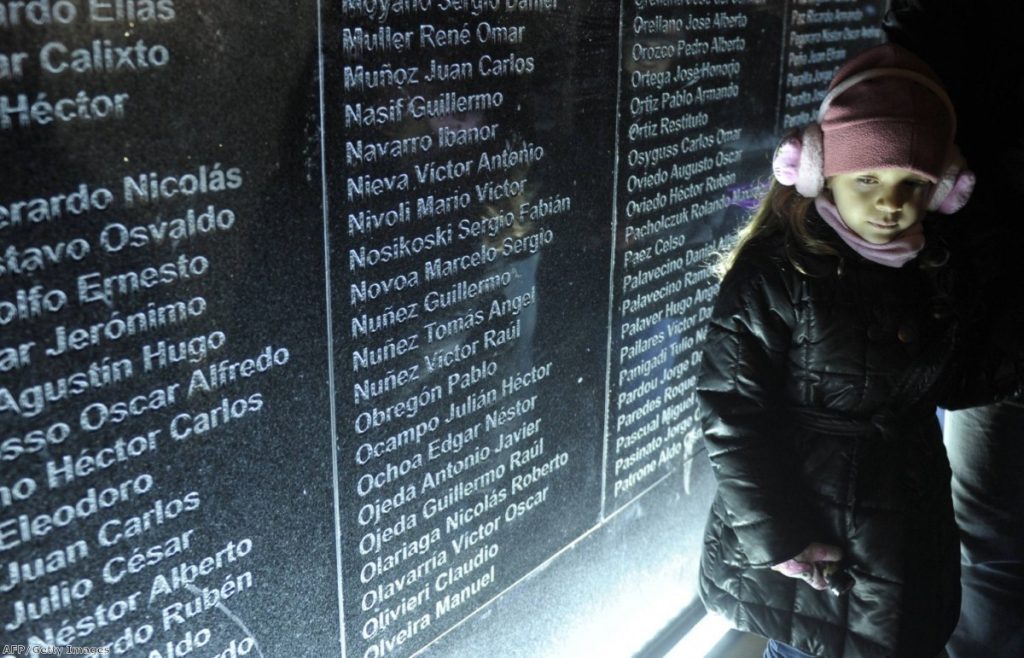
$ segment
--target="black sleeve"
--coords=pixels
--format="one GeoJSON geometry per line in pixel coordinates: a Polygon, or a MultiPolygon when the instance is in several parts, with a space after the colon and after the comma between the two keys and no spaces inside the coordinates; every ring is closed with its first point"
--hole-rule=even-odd
{"type": "Polygon", "coordinates": [[[790,347],[793,306],[778,268],[736,265],[723,282],[710,324],[702,355],[702,371],[696,388],[702,407],[702,423],[706,447],[719,485],[719,496],[746,555],[754,566],[769,566],[791,558],[817,539],[806,525],[807,519],[797,482],[792,450],[780,423],[780,397],[787,370],[786,357],[790,347]]]}

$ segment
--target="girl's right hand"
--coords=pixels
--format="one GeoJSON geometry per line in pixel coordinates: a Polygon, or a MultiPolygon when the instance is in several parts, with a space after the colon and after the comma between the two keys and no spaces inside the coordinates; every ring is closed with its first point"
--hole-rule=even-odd
{"type": "Polygon", "coordinates": [[[801,579],[817,590],[825,590],[828,586],[820,563],[838,562],[843,556],[842,550],[836,546],[813,542],[797,555],[790,559],[771,567],[771,569],[788,577],[801,579]]]}

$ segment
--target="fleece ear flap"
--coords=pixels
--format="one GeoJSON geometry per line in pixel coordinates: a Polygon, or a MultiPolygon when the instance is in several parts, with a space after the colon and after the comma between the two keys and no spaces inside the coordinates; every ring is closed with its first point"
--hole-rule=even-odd
{"type": "Polygon", "coordinates": [[[802,148],[800,156],[797,179],[795,185],[797,191],[804,197],[813,198],[817,197],[824,188],[823,137],[819,124],[812,122],[804,129],[802,137],[802,148]]]}
{"type": "Polygon", "coordinates": [[[773,157],[773,172],[776,179],[783,185],[792,186],[803,196],[813,198],[817,196],[824,187],[822,134],[818,123],[810,123],[800,138],[790,137],[780,144],[773,157]]]}
{"type": "Polygon", "coordinates": [[[784,140],[775,151],[773,158],[773,174],[777,181],[783,185],[792,186],[796,184],[798,177],[798,172],[802,146],[800,137],[792,136],[784,140]]]}
{"type": "Polygon", "coordinates": [[[943,173],[942,178],[937,182],[927,209],[943,214],[952,214],[961,209],[968,201],[973,191],[976,179],[974,173],[967,169],[965,161],[957,148],[953,145],[953,153],[943,173]]]}

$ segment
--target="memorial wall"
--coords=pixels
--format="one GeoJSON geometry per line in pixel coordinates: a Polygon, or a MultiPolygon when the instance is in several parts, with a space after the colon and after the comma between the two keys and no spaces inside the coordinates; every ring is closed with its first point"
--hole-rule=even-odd
{"type": "Polygon", "coordinates": [[[701,447],[694,389],[705,325],[718,287],[706,266],[757,201],[780,133],[811,120],[834,69],[851,54],[880,40],[881,2],[773,0],[383,0],[203,2],[196,0],[1,0],[0,7],[0,647],[2,656],[24,655],[25,647],[85,647],[125,656],[520,656],[632,655],[676,616],[695,604],[696,556],[713,480],[701,447]]]}

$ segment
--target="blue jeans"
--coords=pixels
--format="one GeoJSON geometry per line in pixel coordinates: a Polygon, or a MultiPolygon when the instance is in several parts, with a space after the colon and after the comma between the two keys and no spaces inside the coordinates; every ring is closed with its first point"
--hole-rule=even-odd
{"type": "Polygon", "coordinates": [[[963,596],[960,621],[946,649],[953,658],[973,658],[977,656],[1024,656],[1024,630],[1019,612],[1024,604],[1024,522],[1020,519],[1024,505],[1024,440],[1024,404],[1005,402],[1001,404],[947,413],[945,438],[953,474],[952,489],[956,519],[961,531],[963,596]]]}
{"type": "Polygon", "coordinates": [[[764,652],[763,658],[815,658],[810,655],[797,650],[790,646],[777,642],[774,640],[769,640],[764,652]]]}
{"type": "MultiPolygon", "coordinates": [[[[787,645],[777,642],[773,640],[769,640],[762,658],[816,658],[813,656],[799,651],[787,645]]],[[[943,652],[936,658],[950,658],[946,652],[943,652]]]]}

